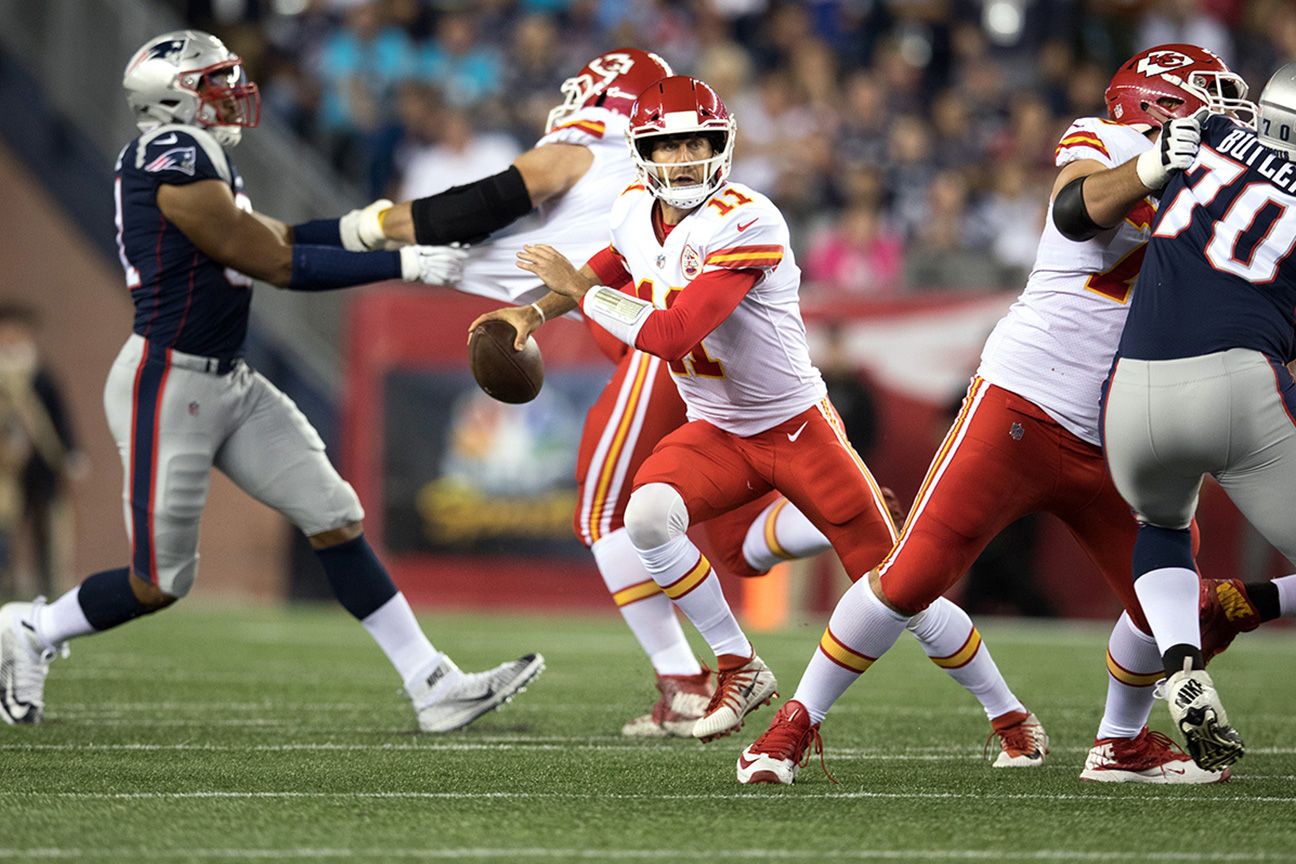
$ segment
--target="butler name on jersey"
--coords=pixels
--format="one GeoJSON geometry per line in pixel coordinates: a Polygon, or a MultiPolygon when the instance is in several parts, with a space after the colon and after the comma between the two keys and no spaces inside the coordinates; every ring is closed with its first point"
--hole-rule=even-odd
{"type": "Polygon", "coordinates": [[[643,184],[631,184],[618,199],[611,212],[612,246],[634,279],[633,294],[664,310],[701,275],[720,270],[758,270],[761,274],[735,310],[684,357],[671,363],[671,368],[691,419],[705,419],[722,429],[743,436],[763,431],[817,403],[826,393],[821,376],[811,362],[798,303],[800,276],[790,245],[788,225],[777,207],[764,195],[740,183],[728,182],[711,195],[704,205],[691,212],[660,243],[654,233],[653,196],[643,184]]]}

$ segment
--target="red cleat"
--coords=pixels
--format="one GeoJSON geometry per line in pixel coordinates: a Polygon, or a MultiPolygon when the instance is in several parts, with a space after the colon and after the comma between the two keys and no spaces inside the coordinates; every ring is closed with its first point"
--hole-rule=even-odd
{"type": "Polygon", "coordinates": [[[811,724],[809,714],[801,703],[791,699],[780,708],[767,731],[741,753],[737,761],[737,781],[742,784],[773,783],[792,785],[801,767],[809,762],[812,748],[823,759],[823,747],[818,724],[811,724]]]}
{"type": "Polygon", "coordinates": [[[1167,736],[1159,732],[1151,732],[1145,726],[1134,739],[1113,738],[1097,739],[1087,758],[1080,779],[1089,781],[1158,784],[1206,784],[1228,781],[1231,771],[1226,767],[1219,771],[1209,771],[1201,768],[1167,736]]]}
{"type": "Polygon", "coordinates": [[[1202,657],[1207,662],[1227,648],[1239,632],[1250,632],[1257,628],[1261,622],[1259,614],[1247,595],[1244,583],[1239,579],[1210,579],[1202,578],[1201,582],[1199,608],[1202,657]]]}
{"type": "Polygon", "coordinates": [[[715,680],[712,671],[703,666],[702,671],[695,675],[657,675],[656,685],[661,695],[649,713],[630,720],[622,727],[621,734],[628,737],[691,737],[693,726],[705,711],[715,690],[715,680]]]}

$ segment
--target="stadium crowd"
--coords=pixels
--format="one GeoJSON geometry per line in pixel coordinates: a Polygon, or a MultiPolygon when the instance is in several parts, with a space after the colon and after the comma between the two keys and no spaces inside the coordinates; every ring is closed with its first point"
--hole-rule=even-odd
{"type": "Polygon", "coordinates": [[[1296,7],[1285,0],[826,0],[785,4],[763,0],[494,0],[471,4],[457,0],[171,0],[188,23],[222,34],[262,84],[267,112],[289,124],[371,194],[411,199],[493,172],[535,141],[564,81],[582,59],[622,43],[654,50],[680,71],[711,81],[737,115],[741,131],[733,177],[769,191],[790,222],[812,305],[818,285],[865,298],[930,289],[1018,289],[1032,262],[1053,171],[1053,148],[1072,117],[1105,112],[1099,99],[1114,66],[1139,48],[1168,41],[1207,45],[1257,88],[1274,66],[1296,55],[1296,7]]]}

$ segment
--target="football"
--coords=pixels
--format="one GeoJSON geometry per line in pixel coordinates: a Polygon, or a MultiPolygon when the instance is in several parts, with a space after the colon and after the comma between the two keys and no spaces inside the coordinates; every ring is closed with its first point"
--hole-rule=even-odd
{"type": "Polygon", "coordinates": [[[489,320],[474,328],[469,341],[469,359],[474,378],[483,391],[499,401],[514,404],[529,402],[540,392],[544,379],[543,362],[539,348],[533,337],[529,337],[523,350],[519,352],[514,349],[515,332],[512,326],[502,320],[489,320]]]}

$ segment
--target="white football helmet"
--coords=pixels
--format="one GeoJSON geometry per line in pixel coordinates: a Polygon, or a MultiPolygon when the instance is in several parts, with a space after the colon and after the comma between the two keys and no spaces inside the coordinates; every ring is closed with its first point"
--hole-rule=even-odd
{"type": "Polygon", "coordinates": [[[150,40],[128,61],[123,78],[127,100],[135,115],[137,126],[144,131],[169,123],[196,125],[206,129],[224,146],[233,147],[240,141],[242,127],[255,127],[259,123],[260,101],[258,86],[247,79],[241,59],[211,34],[195,30],[167,32],[150,40]]]}
{"type": "Polygon", "coordinates": [[[1263,89],[1258,99],[1258,138],[1264,144],[1285,153],[1289,159],[1296,160],[1296,63],[1288,63],[1277,70],[1263,89]]]}

